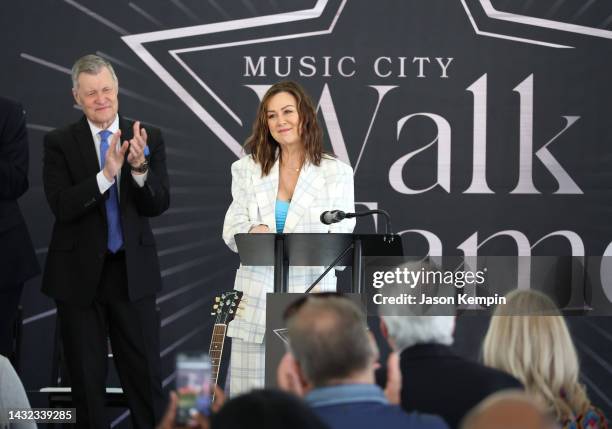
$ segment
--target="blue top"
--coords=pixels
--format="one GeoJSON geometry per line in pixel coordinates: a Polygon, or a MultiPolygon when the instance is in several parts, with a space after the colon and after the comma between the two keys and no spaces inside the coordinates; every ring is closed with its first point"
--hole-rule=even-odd
{"type": "Polygon", "coordinates": [[[378,427],[412,429],[448,429],[447,425],[441,417],[413,412],[407,413],[398,406],[389,404],[381,388],[373,384],[347,384],[314,389],[306,395],[305,399],[319,417],[332,429],[369,429],[378,427]]]}
{"type": "Polygon", "coordinates": [[[290,203],[290,202],[277,199],[276,202],[275,210],[276,226],[276,230],[278,233],[282,233],[284,228],[286,218],[290,203]]]}

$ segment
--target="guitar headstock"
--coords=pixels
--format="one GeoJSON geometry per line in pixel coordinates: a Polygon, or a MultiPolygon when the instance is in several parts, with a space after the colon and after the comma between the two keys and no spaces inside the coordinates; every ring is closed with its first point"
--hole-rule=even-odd
{"type": "Polygon", "coordinates": [[[210,315],[216,316],[215,320],[215,324],[228,324],[235,316],[242,298],[243,292],[234,290],[224,292],[219,296],[215,298],[215,303],[213,306],[213,311],[210,315]]]}

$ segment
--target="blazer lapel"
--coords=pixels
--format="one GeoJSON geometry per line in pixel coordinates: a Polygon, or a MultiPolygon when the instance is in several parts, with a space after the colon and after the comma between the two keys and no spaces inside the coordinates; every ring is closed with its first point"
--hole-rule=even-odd
{"type": "Polygon", "coordinates": [[[284,233],[292,233],[305,214],[306,210],[310,208],[315,197],[319,194],[320,190],[324,185],[325,180],[323,175],[319,173],[318,168],[308,162],[301,171],[298,180],[287,215],[284,228],[284,233]]]}
{"type": "MultiPolygon", "coordinates": [[[[120,210],[123,211],[126,205],[125,202],[129,191],[131,176],[131,169],[127,159],[129,153],[129,149],[125,157],[124,163],[121,170],[121,174],[119,190],[120,210]]],[[[120,116],[119,119],[119,127],[121,131],[121,138],[118,145],[121,145],[124,141],[133,139],[133,122],[128,121],[120,116]]]]}
{"type": "MultiPolygon", "coordinates": [[[[101,169],[95,145],[90,127],[85,116],[76,124],[74,131],[76,143],[82,160],[82,164],[85,170],[84,175],[86,177],[90,177],[97,174],[101,169]]],[[[105,217],[105,210],[103,205],[98,205],[98,211],[105,217]]]]}
{"type": "Polygon", "coordinates": [[[75,128],[75,137],[85,170],[86,176],[93,175],[100,171],[101,168],[96,151],[95,144],[89,125],[85,116],[83,116],[81,120],[77,124],[75,128]]]}
{"type": "Polygon", "coordinates": [[[252,182],[254,185],[254,190],[256,197],[257,203],[263,223],[267,225],[271,231],[276,231],[275,212],[276,198],[278,193],[279,171],[279,163],[278,159],[267,176],[261,177],[261,169],[257,168],[253,171],[252,178],[252,182]]]}

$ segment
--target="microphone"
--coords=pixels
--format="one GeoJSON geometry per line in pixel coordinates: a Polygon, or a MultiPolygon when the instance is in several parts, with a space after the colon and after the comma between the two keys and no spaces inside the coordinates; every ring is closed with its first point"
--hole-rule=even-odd
{"type": "Polygon", "coordinates": [[[346,218],[352,218],[372,215],[377,214],[382,214],[385,218],[386,221],[385,226],[385,234],[388,235],[392,234],[391,225],[391,221],[389,213],[384,210],[377,209],[373,210],[368,210],[364,212],[358,213],[351,213],[338,210],[324,211],[320,216],[320,221],[324,224],[329,225],[334,223],[338,223],[346,218]]]}
{"type": "Polygon", "coordinates": [[[333,210],[329,211],[324,211],[320,216],[320,221],[324,224],[328,225],[339,222],[347,217],[347,213],[340,210],[333,210]]]}

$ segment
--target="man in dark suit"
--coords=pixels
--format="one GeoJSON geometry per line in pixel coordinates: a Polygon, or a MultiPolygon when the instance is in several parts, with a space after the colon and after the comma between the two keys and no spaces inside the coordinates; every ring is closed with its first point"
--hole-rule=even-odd
{"type": "Polygon", "coordinates": [[[149,217],[160,216],[169,207],[169,184],[165,162],[165,149],[160,131],[151,127],[141,128],[139,123],[126,120],[118,114],[118,81],[110,63],[94,54],[78,59],[72,68],[73,96],[85,114],[77,123],[52,131],[45,136],[43,177],[45,193],[55,221],[43,277],[43,291],[56,300],[64,350],[72,386],[78,427],[108,427],[104,405],[104,395],[107,367],[107,336],[110,340],[118,373],[129,404],[133,425],[137,428],[152,428],[160,418],[163,406],[159,349],[159,325],[155,304],[155,293],[161,289],[160,269],[149,217]]]}
{"type": "MultiPolygon", "coordinates": [[[[463,416],[482,400],[491,394],[504,389],[523,389],[521,383],[510,375],[459,356],[453,352],[448,342],[432,336],[424,341],[407,346],[402,340],[402,334],[397,334],[397,329],[402,329],[411,324],[416,326],[412,329],[427,329],[423,323],[415,322],[415,317],[405,316],[405,324],[391,322],[386,317],[384,323],[391,339],[400,352],[400,368],[403,382],[401,398],[401,406],[406,410],[436,414],[442,416],[452,428],[458,428],[463,416]]],[[[436,324],[434,320],[451,316],[421,316],[426,324],[436,324]]]]}
{"type": "MultiPolygon", "coordinates": [[[[492,393],[506,389],[523,389],[521,383],[510,375],[503,372],[466,359],[455,354],[451,349],[455,323],[455,316],[391,316],[383,315],[381,319],[381,330],[393,350],[400,353],[400,369],[402,376],[401,407],[407,411],[416,411],[441,415],[452,429],[458,428],[463,417],[474,407],[492,393]]],[[[418,273],[424,267],[426,272],[432,268],[428,264],[417,265],[412,268],[418,273]]],[[[379,379],[378,383],[384,383],[384,379],[379,379]]],[[[379,375],[385,375],[382,370],[379,375]]],[[[393,312],[387,307],[386,311],[393,312]]]]}
{"type": "Polygon", "coordinates": [[[29,153],[25,114],[21,105],[13,100],[0,97],[0,354],[12,358],[15,318],[24,282],[38,274],[40,270],[28,231],[17,201],[27,190],[29,186],[28,177],[29,153]]]}

